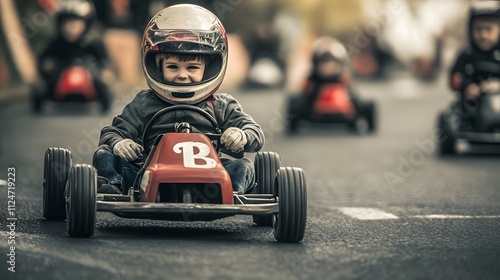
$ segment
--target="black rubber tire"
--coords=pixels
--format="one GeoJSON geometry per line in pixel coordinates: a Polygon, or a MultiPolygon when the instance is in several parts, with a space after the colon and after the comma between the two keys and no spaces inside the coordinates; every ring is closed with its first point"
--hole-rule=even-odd
{"type": "Polygon", "coordinates": [[[43,217],[48,220],[63,220],[66,218],[65,199],[65,188],[69,175],[72,164],[71,152],[69,150],[62,148],[48,148],[45,154],[44,161],[43,195],[43,217]]]}
{"type": "MultiPolygon", "coordinates": [[[[265,151],[266,152],[258,152],[255,157],[254,161],[256,184],[256,194],[273,194],[274,183],[276,171],[280,168],[281,164],[280,158],[277,153],[265,151]]],[[[256,225],[261,226],[272,226],[273,215],[269,215],[261,216],[253,215],[253,221],[256,225]]]]}
{"type": "Polygon", "coordinates": [[[374,102],[368,102],[367,105],[367,115],[368,125],[368,129],[370,133],[374,133],[376,131],[377,127],[377,114],[376,107],[374,102]]]}
{"type": "Polygon", "coordinates": [[[279,242],[295,243],[299,242],[303,239],[306,227],[307,207],[307,192],[305,175],[302,169],[293,167],[283,167],[278,170],[275,185],[275,196],[277,197],[279,206],[279,213],[274,215],[273,223],[273,227],[275,239],[279,242]]]}
{"type": "Polygon", "coordinates": [[[358,110],[358,115],[356,119],[349,124],[354,131],[359,134],[367,134],[376,132],[377,126],[377,122],[376,107],[374,101],[364,101],[359,103],[357,110],[358,110]],[[357,124],[358,118],[363,118],[366,122],[366,129],[360,130],[357,124]]]}
{"type": "Polygon", "coordinates": [[[302,96],[296,94],[288,97],[286,110],[287,110],[286,122],[286,126],[285,128],[287,133],[293,134],[293,133],[297,132],[299,125],[300,120],[303,115],[305,109],[304,104],[305,100],[303,100],[302,96]]]}
{"type": "Polygon", "coordinates": [[[451,134],[451,129],[449,125],[446,120],[446,116],[445,113],[442,113],[439,118],[438,122],[438,126],[439,130],[441,133],[441,139],[439,139],[439,153],[442,155],[451,155],[456,153],[456,145],[455,147],[456,140],[452,133],[451,134]]]}
{"type": "Polygon", "coordinates": [[[287,131],[289,134],[293,134],[297,132],[299,127],[299,118],[297,117],[289,117],[291,118],[287,119],[287,125],[286,127],[287,131]]]}
{"type": "Polygon", "coordinates": [[[71,169],[68,183],[66,209],[67,209],[67,231],[70,237],[90,237],[94,235],[96,223],[96,208],[97,178],[97,172],[93,166],[85,164],[77,164],[71,169]]]}
{"type": "Polygon", "coordinates": [[[99,100],[101,108],[101,113],[104,114],[108,113],[109,112],[111,108],[111,104],[112,102],[111,97],[107,94],[103,94],[100,98],[99,100]]]}
{"type": "Polygon", "coordinates": [[[32,112],[36,114],[40,114],[42,111],[43,105],[43,101],[42,97],[38,96],[35,94],[31,94],[31,106],[32,112]]]}

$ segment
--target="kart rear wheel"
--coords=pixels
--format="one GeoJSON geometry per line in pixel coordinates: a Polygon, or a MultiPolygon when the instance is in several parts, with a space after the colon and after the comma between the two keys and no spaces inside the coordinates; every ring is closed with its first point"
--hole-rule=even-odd
{"type": "Polygon", "coordinates": [[[296,94],[289,97],[287,101],[287,112],[286,125],[286,129],[288,133],[295,133],[298,129],[298,127],[300,120],[299,116],[302,116],[305,109],[303,105],[305,101],[300,95],[296,94]]]}
{"type": "Polygon", "coordinates": [[[43,104],[43,98],[34,93],[32,93],[31,98],[31,108],[34,113],[38,114],[42,112],[43,104]]]}
{"type": "Polygon", "coordinates": [[[287,132],[289,133],[293,133],[297,132],[298,128],[299,120],[297,117],[291,117],[287,119],[287,132]]]}
{"type": "Polygon", "coordinates": [[[273,227],[275,239],[279,242],[295,243],[299,242],[303,239],[306,225],[307,207],[307,195],[305,175],[302,169],[293,167],[283,167],[278,170],[275,185],[275,195],[277,198],[279,206],[279,213],[274,215],[273,223],[273,227]]]}
{"type": "Polygon", "coordinates": [[[371,102],[362,102],[359,106],[359,112],[357,117],[352,125],[357,133],[362,134],[372,133],[376,131],[376,114],[375,103],[370,101],[371,102]]]}
{"type": "Polygon", "coordinates": [[[100,100],[101,111],[104,115],[105,114],[110,111],[111,105],[111,97],[108,95],[110,94],[103,94],[100,98],[99,102],[100,100]]]}
{"type": "Polygon", "coordinates": [[[442,113],[439,118],[438,125],[439,131],[442,133],[441,138],[439,142],[439,151],[441,155],[451,155],[456,153],[456,140],[447,121],[446,114],[442,113]]]}
{"type": "Polygon", "coordinates": [[[72,165],[72,160],[71,153],[69,150],[62,148],[49,148],[46,152],[44,158],[43,198],[43,217],[48,220],[63,220],[66,218],[65,199],[65,186],[69,176],[69,172],[72,165]]]}
{"type": "Polygon", "coordinates": [[[368,129],[370,133],[372,133],[376,131],[377,119],[376,111],[376,107],[374,102],[371,102],[367,103],[366,113],[368,122],[368,129]]]}
{"type": "MultiPolygon", "coordinates": [[[[256,184],[257,182],[256,191],[257,194],[272,194],[275,178],[276,171],[280,168],[281,162],[278,154],[273,152],[269,152],[258,152],[255,157],[254,164],[255,170],[256,184]]],[[[256,225],[261,226],[272,226],[272,221],[273,215],[267,215],[263,216],[253,215],[253,221],[256,225]]]]}
{"type": "Polygon", "coordinates": [[[67,219],[67,231],[70,236],[75,237],[90,237],[94,234],[96,223],[96,203],[97,181],[97,174],[94,167],[86,164],[77,164],[71,169],[68,184],[66,201],[67,219]]]}

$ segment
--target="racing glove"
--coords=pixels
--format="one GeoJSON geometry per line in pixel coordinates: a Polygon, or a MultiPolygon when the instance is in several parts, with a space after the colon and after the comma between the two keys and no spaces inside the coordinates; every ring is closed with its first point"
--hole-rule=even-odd
{"type": "Polygon", "coordinates": [[[126,161],[132,161],[140,157],[143,150],[143,147],[132,140],[130,139],[123,139],[116,143],[113,149],[114,154],[126,161]]]}
{"type": "Polygon", "coordinates": [[[247,141],[245,133],[239,128],[235,127],[231,127],[224,131],[224,132],[221,137],[221,143],[230,151],[236,153],[242,152],[247,141]]]}

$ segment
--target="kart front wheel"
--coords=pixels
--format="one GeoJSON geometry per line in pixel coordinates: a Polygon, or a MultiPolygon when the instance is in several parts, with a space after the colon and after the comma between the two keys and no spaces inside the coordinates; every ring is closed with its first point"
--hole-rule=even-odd
{"type": "Polygon", "coordinates": [[[295,243],[299,242],[303,239],[306,225],[307,207],[307,195],[305,175],[301,168],[283,167],[278,170],[275,185],[275,196],[277,197],[279,208],[279,212],[274,216],[273,223],[273,227],[275,239],[279,242],[295,243]]]}
{"type": "Polygon", "coordinates": [[[43,104],[43,98],[34,93],[32,93],[31,98],[31,107],[32,111],[36,114],[38,114],[42,112],[43,104]]]}
{"type": "Polygon", "coordinates": [[[442,134],[441,138],[439,142],[439,151],[441,155],[450,155],[455,154],[456,150],[455,144],[456,141],[454,135],[452,134],[450,126],[447,121],[446,114],[440,114],[438,126],[440,131],[442,134]]]}
{"type": "MultiPolygon", "coordinates": [[[[258,152],[255,157],[254,161],[256,182],[257,183],[256,190],[256,194],[272,194],[275,178],[276,171],[281,167],[280,159],[278,154],[273,152],[258,152]]],[[[259,226],[272,226],[272,215],[258,216],[260,215],[253,215],[253,222],[259,226]]]]}
{"type": "Polygon", "coordinates": [[[289,117],[287,120],[287,132],[291,134],[297,132],[299,123],[299,118],[297,117],[289,117]]]}
{"type": "Polygon", "coordinates": [[[65,199],[64,194],[65,186],[69,176],[69,172],[72,165],[72,160],[71,153],[69,150],[62,148],[48,148],[45,154],[44,161],[43,195],[43,217],[48,220],[63,220],[66,218],[65,199]]]}
{"type": "Polygon", "coordinates": [[[369,132],[372,133],[376,131],[377,119],[376,108],[375,103],[371,102],[367,104],[367,108],[366,109],[367,111],[368,127],[369,132]]]}
{"type": "Polygon", "coordinates": [[[298,129],[300,118],[299,116],[303,116],[306,109],[304,105],[305,100],[300,95],[296,94],[289,97],[287,101],[286,124],[286,131],[289,133],[295,133],[298,129]]]}
{"type": "Polygon", "coordinates": [[[95,168],[86,164],[76,164],[71,170],[68,183],[66,201],[67,223],[67,231],[70,236],[75,237],[90,237],[94,234],[96,223],[96,203],[97,181],[97,174],[95,168]]]}
{"type": "Polygon", "coordinates": [[[370,101],[371,102],[362,102],[359,106],[359,111],[358,115],[354,121],[352,126],[355,131],[360,134],[374,133],[376,130],[377,120],[375,103],[370,101]]]}

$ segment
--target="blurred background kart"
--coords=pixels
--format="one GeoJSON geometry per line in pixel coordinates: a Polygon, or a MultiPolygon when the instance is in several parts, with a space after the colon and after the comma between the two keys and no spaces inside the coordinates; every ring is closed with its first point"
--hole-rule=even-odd
{"type": "Polygon", "coordinates": [[[308,96],[304,94],[299,94],[291,96],[287,99],[286,118],[286,128],[289,133],[295,133],[302,121],[306,121],[310,123],[337,124],[344,124],[361,134],[372,133],[376,131],[376,107],[374,101],[365,101],[357,100],[355,105],[349,94],[348,88],[341,84],[334,83],[330,84],[325,84],[320,87],[318,96],[313,100],[308,96]]]}
{"type": "Polygon", "coordinates": [[[101,87],[96,86],[96,81],[91,77],[98,74],[92,74],[92,71],[96,72],[90,64],[86,63],[82,60],[78,59],[62,71],[60,76],[56,81],[54,85],[50,85],[46,89],[50,92],[45,92],[38,90],[32,91],[31,100],[32,110],[36,113],[42,112],[44,104],[49,101],[60,103],[69,102],[80,102],[84,103],[91,102],[99,102],[102,112],[106,113],[110,108],[112,100],[107,91],[103,90],[99,90],[101,87]]]}

